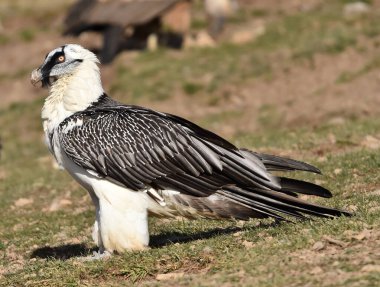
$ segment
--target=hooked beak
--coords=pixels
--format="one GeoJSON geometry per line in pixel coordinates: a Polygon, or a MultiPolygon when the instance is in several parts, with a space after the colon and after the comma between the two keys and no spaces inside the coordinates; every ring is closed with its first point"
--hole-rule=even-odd
{"type": "Polygon", "coordinates": [[[31,76],[31,84],[32,82],[33,86],[36,86],[37,83],[41,81],[42,81],[42,75],[41,70],[42,69],[38,68],[34,70],[33,69],[31,76]]]}

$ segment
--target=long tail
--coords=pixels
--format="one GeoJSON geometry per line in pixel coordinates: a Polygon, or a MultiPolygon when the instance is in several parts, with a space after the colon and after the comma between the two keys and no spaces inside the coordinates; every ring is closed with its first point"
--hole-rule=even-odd
{"type": "Polygon", "coordinates": [[[290,195],[280,192],[271,190],[242,188],[235,186],[230,186],[218,192],[218,194],[238,204],[251,209],[256,214],[260,214],[264,217],[270,217],[282,220],[287,220],[284,216],[290,216],[302,219],[307,217],[304,215],[311,215],[320,217],[331,218],[344,215],[349,217],[351,214],[342,210],[330,208],[304,201],[292,195],[290,195]]]}
{"type": "Polygon", "coordinates": [[[309,164],[299,161],[283,157],[260,153],[255,152],[245,149],[241,149],[241,151],[244,155],[249,157],[253,155],[254,157],[258,157],[266,167],[268,171],[305,171],[314,173],[321,174],[321,171],[317,168],[309,164]]]}
{"type": "MultiPolygon", "coordinates": [[[[275,191],[276,190],[263,189],[251,187],[231,186],[222,189],[218,194],[238,204],[251,209],[256,214],[260,214],[264,217],[271,217],[282,220],[286,220],[285,216],[291,216],[299,218],[305,218],[305,215],[310,215],[330,218],[344,215],[349,217],[351,213],[341,210],[322,206],[305,201],[298,198],[298,194],[312,195],[327,198],[333,197],[331,192],[325,188],[315,184],[285,177],[277,177],[281,186],[281,190],[275,191]]],[[[306,163],[282,157],[258,153],[243,149],[241,151],[247,158],[252,157],[259,158],[267,169],[273,171],[296,171],[294,170],[305,171],[320,174],[321,172],[318,168],[306,163]]]]}
{"type": "MultiPolygon", "coordinates": [[[[232,218],[246,220],[250,218],[266,218],[270,217],[275,219],[288,221],[292,218],[304,219],[313,216],[328,218],[332,218],[340,216],[352,216],[349,212],[342,210],[331,208],[308,202],[299,198],[298,195],[303,194],[327,198],[333,197],[331,192],[325,188],[315,184],[308,182],[285,177],[277,177],[276,180],[279,184],[281,188],[277,189],[261,188],[239,184],[239,183],[227,185],[220,189],[214,194],[207,197],[199,197],[187,195],[171,195],[173,204],[172,209],[175,210],[174,215],[180,215],[192,218],[202,217],[211,218],[232,218]]],[[[292,171],[297,170],[311,172],[321,174],[320,170],[313,166],[302,162],[286,158],[264,154],[255,153],[248,150],[239,150],[244,154],[245,158],[257,162],[259,159],[266,169],[280,171],[292,171]]]]}

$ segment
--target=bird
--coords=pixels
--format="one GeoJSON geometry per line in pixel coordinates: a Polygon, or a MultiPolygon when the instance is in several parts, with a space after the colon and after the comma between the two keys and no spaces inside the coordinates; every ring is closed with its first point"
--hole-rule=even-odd
{"type": "Polygon", "coordinates": [[[183,41],[183,37],[190,27],[191,18],[190,11],[191,4],[190,0],[82,0],[78,0],[69,9],[63,24],[64,28],[63,35],[79,36],[82,32],[91,31],[99,32],[103,34],[103,46],[100,52],[100,57],[103,64],[111,63],[117,54],[124,49],[141,49],[148,48],[148,39],[155,39],[152,35],[160,36],[158,40],[161,44],[176,48],[182,47],[183,41]]]}
{"type": "Polygon", "coordinates": [[[238,4],[236,0],[205,0],[204,3],[206,13],[209,18],[209,33],[215,40],[222,33],[227,16],[228,18],[236,9],[237,11],[238,4]]]}
{"type": "Polygon", "coordinates": [[[49,52],[42,64],[31,73],[31,83],[37,87],[38,83],[49,90],[41,111],[42,123],[47,146],[60,166],[88,191],[95,207],[95,221],[92,234],[95,243],[99,248],[97,255],[101,258],[112,254],[149,248],[148,216],[154,216],[170,218],[180,216],[192,219],[203,218],[248,220],[252,218],[273,218],[279,221],[291,221],[314,217],[332,218],[351,215],[343,210],[318,205],[299,198],[298,193],[328,198],[333,195],[329,190],[313,183],[276,175],[272,172],[299,171],[322,173],[319,169],[309,164],[287,158],[261,153],[238,147],[220,136],[181,117],[134,105],[122,104],[107,95],[102,86],[98,59],[92,52],[76,44],[66,44],[49,52]]]}

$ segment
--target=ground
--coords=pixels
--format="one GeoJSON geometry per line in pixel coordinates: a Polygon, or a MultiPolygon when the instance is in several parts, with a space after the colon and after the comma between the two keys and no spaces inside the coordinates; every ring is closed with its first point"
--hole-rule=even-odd
{"type": "MultiPolygon", "coordinates": [[[[137,104],[183,116],[225,137],[239,146],[307,161],[318,166],[323,172],[322,177],[296,172],[296,177],[310,180],[328,187],[335,196],[329,200],[316,200],[326,205],[351,210],[355,217],[277,224],[271,221],[230,222],[151,219],[150,226],[152,237],[151,250],[117,255],[105,261],[83,262],[79,257],[91,254],[95,247],[90,237],[94,211],[88,195],[64,172],[56,169],[43,142],[40,120],[40,109],[47,91],[30,86],[29,79],[31,70],[41,64],[46,53],[64,43],[80,43],[88,47],[100,43],[97,35],[85,35],[78,39],[61,37],[63,13],[72,1],[55,2],[44,0],[7,0],[0,3],[0,88],[2,92],[0,107],[0,135],[3,147],[0,166],[0,286],[194,286],[375,286],[380,278],[380,156],[380,1],[365,1],[371,7],[365,14],[353,17],[343,12],[349,0],[317,1],[241,1],[241,10],[231,18],[220,44],[212,48],[191,48],[179,51],[161,49],[155,52],[130,52],[120,54],[113,64],[102,68],[104,86],[110,95],[123,102],[137,104]],[[248,27],[259,27],[261,32],[247,42],[235,44],[229,40],[248,27]]],[[[192,31],[204,30],[205,20],[197,10],[192,31]]]]}

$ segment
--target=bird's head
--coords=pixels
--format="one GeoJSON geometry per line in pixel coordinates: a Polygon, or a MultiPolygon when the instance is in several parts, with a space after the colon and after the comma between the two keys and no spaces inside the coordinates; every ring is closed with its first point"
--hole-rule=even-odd
{"type": "Polygon", "coordinates": [[[95,55],[95,54],[79,45],[75,44],[68,44],[57,48],[53,50],[47,54],[44,61],[42,65],[33,71],[31,75],[31,81],[33,85],[35,85],[40,82],[42,82],[42,87],[48,87],[61,78],[74,74],[89,64],[93,66],[97,69],[96,64],[100,62],[95,55]]]}

